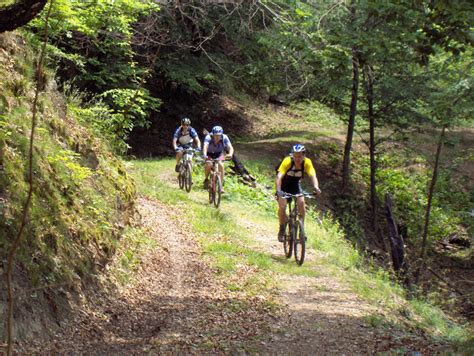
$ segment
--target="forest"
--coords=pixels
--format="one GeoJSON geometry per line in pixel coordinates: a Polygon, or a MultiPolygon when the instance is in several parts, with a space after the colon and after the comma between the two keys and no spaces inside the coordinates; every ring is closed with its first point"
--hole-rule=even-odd
{"type": "Polygon", "coordinates": [[[471,1],[241,0],[0,0],[0,348],[8,355],[18,352],[215,354],[474,353],[474,60],[474,5],[471,1]],[[316,169],[321,194],[306,200],[306,260],[300,266],[287,257],[278,239],[278,205],[275,195],[275,166],[299,142],[316,169]],[[233,161],[225,163],[224,193],[215,208],[202,184],[204,168],[197,151],[193,160],[190,189],[179,189],[172,138],[185,117],[201,138],[215,126],[221,126],[235,149],[233,161]]]}

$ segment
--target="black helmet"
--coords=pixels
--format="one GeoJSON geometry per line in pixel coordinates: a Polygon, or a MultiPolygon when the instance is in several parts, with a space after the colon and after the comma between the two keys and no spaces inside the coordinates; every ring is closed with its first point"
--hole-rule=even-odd
{"type": "Polygon", "coordinates": [[[186,117],[181,119],[181,124],[184,125],[190,125],[191,123],[190,119],[186,117]]]}

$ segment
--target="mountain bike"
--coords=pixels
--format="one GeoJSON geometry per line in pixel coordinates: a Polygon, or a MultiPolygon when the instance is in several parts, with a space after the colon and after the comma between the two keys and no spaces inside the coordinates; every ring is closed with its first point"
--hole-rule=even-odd
{"type": "Polygon", "coordinates": [[[180,189],[184,189],[188,192],[190,192],[192,187],[192,162],[194,154],[198,150],[191,147],[187,148],[183,148],[184,152],[181,158],[180,163],[180,168],[178,174],[178,182],[180,189]]]}
{"type": "Polygon", "coordinates": [[[217,209],[219,207],[221,199],[222,189],[223,183],[221,179],[219,171],[218,164],[221,160],[219,159],[206,159],[206,161],[212,162],[212,167],[209,176],[208,190],[209,194],[209,203],[214,205],[217,209]]]}
{"type": "Polygon", "coordinates": [[[290,258],[294,252],[295,261],[298,265],[302,265],[305,257],[305,249],[306,237],[303,218],[299,215],[297,201],[297,197],[303,196],[306,198],[314,198],[315,194],[304,192],[296,194],[292,194],[286,193],[282,198],[288,199],[289,218],[285,230],[285,234],[283,244],[285,257],[290,258]]]}

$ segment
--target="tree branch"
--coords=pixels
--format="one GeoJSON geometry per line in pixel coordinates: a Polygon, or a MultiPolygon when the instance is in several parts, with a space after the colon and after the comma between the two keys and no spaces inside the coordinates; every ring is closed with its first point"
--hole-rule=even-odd
{"type": "Polygon", "coordinates": [[[26,24],[30,21],[43,9],[47,2],[47,0],[20,0],[8,6],[4,7],[0,7],[0,33],[7,31],[11,31],[26,24]]]}

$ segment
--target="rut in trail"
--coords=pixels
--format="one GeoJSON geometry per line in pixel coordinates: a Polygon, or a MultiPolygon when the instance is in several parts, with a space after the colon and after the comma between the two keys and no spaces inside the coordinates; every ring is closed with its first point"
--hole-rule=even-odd
{"type": "MultiPolygon", "coordinates": [[[[304,355],[327,354],[359,354],[363,355],[384,352],[418,352],[429,353],[446,351],[446,345],[436,343],[417,332],[409,332],[390,325],[384,325],[378,320],[383,320],[383,311],[359,298],[345,285],[326,272],[324,265],[317,265],[317,277],[298,276],[286,274],[279,275],[282,287],[281,294],[281,301],[285,306],[286,313],[280,316],[279,321],[271,326],[271,332],[260,344],[259,351],[265,354],[291,355],[296,354],[304,355]]],[[[277,242],[277,225],[274,232],[239,218],[239,223],[245,228],[252,230],[260,251],[271,254],[275,260],[281,260],[283,255],[282,243],[277,242]]],[[[318,258],[318,251],[307,250],[305,263],[310,263],[318,258]]]]}
{"type": "MultiPolygon", "coordinates": [[[[242,293],[229,291],[218,277],[218,272],[206,264],[191,229],[182,219],[182,212],[153,200],[141,198],[138,205],[142,223],[157,246],[147,252],[132,284],[116,294],[104,292],[80,310],[75,310],[75,316],[48,347],[42,345],[28,351],[99,354],[126,354],[147,352],[161,354],[261,354],[281,355],[298,354],[304,355],[325,354],[371,354],[388,351],[418,351],[430,353],[442,350],[442,346],[429,342],[424,336],[400,330],[391,326],[376,328],[370,325],[370,317],[378,313],[377,309],[360,300],[346,287],[321,271],[316,278],[283,274],[278,276],[281,282],[280,300],[281,310],[269,309],[264,296],[250,297],[242,293]]],[[[274,255],[277,264],[283,252],[273,233],[238,218],[239,225],[254,232],[261,251],[274,255]]],[[[317,252],[309,250],[307,255],[308,261],[315,258],[317,252]]]]}
{"type": "Polygon", "coordinates": [[[96,302],[76,312],[75,318],[68,323],[50,346],[38,345],[37,349],[25,351],[100,354],[119,354],[140,353],[149,351],[153,353],[197,353],[245,353],[255,349],[254,344],[256,339],[266,333],[274,318],[266,309],[260,298],[249,298],[238,293],[229,291],[216,281],[215,271],[202,261],[201,252],[189,227],[184,224],[178,212],[158,202],[141,198],[138,207],[142,222],[152,238],[156,241],[157,246],[148,251],[138,272],[135,281],[124,290],[114,295],[104,293],[96,297],[96,302]]]}

